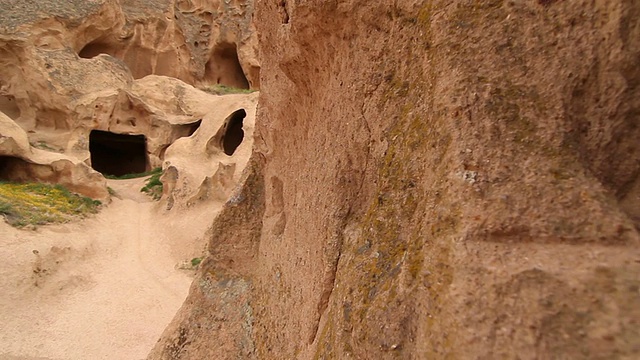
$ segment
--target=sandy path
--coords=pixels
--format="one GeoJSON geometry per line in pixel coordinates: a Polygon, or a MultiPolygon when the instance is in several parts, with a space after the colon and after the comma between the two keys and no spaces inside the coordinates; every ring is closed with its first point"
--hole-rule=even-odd
{"type": "MultiPolygon", "coordinates": [[[[109,183],[122,199],[116,199],[95,217],[70,224],[44,226],[36,230],[16,230],[0,222],[0,298],[0,359],[144,359],[187,295],[191,279],[189,273],[174,269],[175,264],[181,260],[172,249],[180,246],[180,222],[159,220],[153,207],[158,204],[139,193],[141,179],[109,183]]],[[[191,231],[203,231],[207,227],[202,225],[191,231]]],[[[196,241],[191,234],[187,241],[196,241]]]]}

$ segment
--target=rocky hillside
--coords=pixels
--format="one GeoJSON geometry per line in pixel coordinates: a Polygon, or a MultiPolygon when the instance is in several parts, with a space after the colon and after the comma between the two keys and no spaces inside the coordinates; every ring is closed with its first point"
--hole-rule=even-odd
{"type": "Polygon", "coordinates": [[[629,1],[389,1],[257,1],[255,15],[262,59],[261,88],[254,152],[242,187],[228,203],[212,229],[209,252],[184,306],[148,358],[153,359],[260,359],[627,358],[640,357],[640,179],[640,3],[629,1]]]}

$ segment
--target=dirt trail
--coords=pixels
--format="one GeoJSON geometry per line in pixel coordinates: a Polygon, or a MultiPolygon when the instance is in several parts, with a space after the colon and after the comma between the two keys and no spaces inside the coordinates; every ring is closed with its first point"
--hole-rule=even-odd
{"type": "Polygon", "coordinates": [[[197,248],[194,232],[203,233],[207,226],[203,218],[198,226],[183,224],[192,228],[192,234],[186,234],[181,227],[180,219],[159,219],[157,204],[139,192],[143,179],[121,181],[110,181],[110,185],[119,195],[95,217],[68,224],[43,226],[36,230],[18,230],[0,222],[0,313],[0,359],[143,359],[152,347],[187,295],[191,279],[188,272],[174,269],[176,265],[189,251],[176,254],[175,248],[197,248]]]}

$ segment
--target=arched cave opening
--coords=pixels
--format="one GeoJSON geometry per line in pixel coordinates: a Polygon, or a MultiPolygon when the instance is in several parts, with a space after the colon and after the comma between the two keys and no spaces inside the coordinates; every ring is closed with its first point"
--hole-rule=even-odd
{"type": "Polygon", "coordinates": [[[225,122],[224,131],[221,141],[222,149],[226,155],[231,156],[242,142],[244,138],[243,121],[246,116],[246,112],[244,109],[240,109],[230,115],[225,122]]]}
{"type": "Polygon", "coordinates": [[[146,148],[146,139],[144,135],[136,135],[118,134],[110,132],[98,130],[92,130],[89,137],[89,146],[92,168],[106,175],[121,176],[126,174],[141,173],[148,170],[148,162],[146,148]]]}
{"type": "Polygon", "coordinates": [[[101,54],[107,54],[115,57],[115,49],[111,45],[106,43],[99,40],[96,40],[84,46],[80,51],[78,55],[82,58],[90,59],[101,54]]]}
{"type": "Polygon", "coordinates": [[[210,84],[219,84],[244,89],[249,89],[249,83],[245,75],[238,58],[236,44],[223,42],[216,45],[211,57],[205,66],[205,71],[204,80],[210,84]]]}
{"type": "Polygon", "coordinates": [[[39,181],[51,174],[45,171],[37,171],[37,172],[41,178],[37,178],[32,175],[32,168],[44,167],[42,165],[32,164],[21,158],[17,157],[2,155],[4,156],[0,156],[0,181],[15,182],[21,183],[31,181],[39,181]]]}

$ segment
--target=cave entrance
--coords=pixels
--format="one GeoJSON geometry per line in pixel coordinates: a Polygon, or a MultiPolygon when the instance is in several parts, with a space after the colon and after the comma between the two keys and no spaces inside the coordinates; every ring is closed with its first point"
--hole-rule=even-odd
{"type": "Polygon", "coordinates": [[[12,181],[13,179],[11,176],[11,172],[13,163],[18,159],[13,157],[7,156],[0,156],[0,181],[12,181]]]}
{"type": "Polygon", "coordinates": [[[115,49],[110,45],[106,43],[99,41],[95,41],[86,45],[81,49],[79,53],[79,57],[87,59],[93,58],[101,54],[107,54],[115,57],[115,49]]]}
{"type": "Polygon", "coordinates": [[[107,54],[122,61],[129,69],[134,79],[139,79],[153,73],[152,65],[150,60],[153,56],[153,50],[142,48],[138,46],[133,47],[126,44],[111,40],[107,39],[99,39],[89,43],[82,48],[78,54],[80,58],[91,59],[101,54],[107,54]]]}
{"type": "Polygon", "coordinates": [[[205,71],[204,80],[210,84],[219,84],[242,89],[249,89],[249,83],[245,75],[238,58],[236,44],[223,42],[216,45],[211,57],[205,66],[205,71]]]}
{"type": "Polygon", "coordinates": [[[121,176],[126,174],[141,173],[148,170],[148,165],[146,147],[146,139],[144,135],[134,135],[118,134],[110,132],[97,130],[92,130],[89,139],[89,148],[91,156],[91,162],[93,169],[106,175],[121,176]]]}
{"type": "Polygon", "coordinates": [[[244,138],[243,121],[246,116],[246,112],[244,109],[240,109],[231,114],[226,121],[224,129],[224,134],[221,140],[223,150],[226,155],[231,156],[242,142],[244,138]]]}

